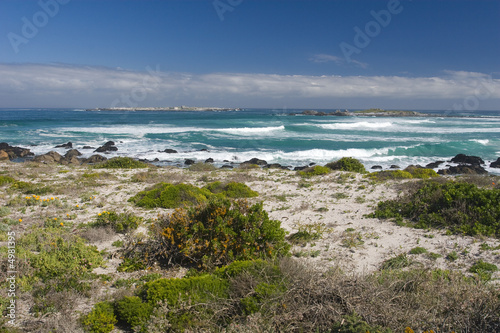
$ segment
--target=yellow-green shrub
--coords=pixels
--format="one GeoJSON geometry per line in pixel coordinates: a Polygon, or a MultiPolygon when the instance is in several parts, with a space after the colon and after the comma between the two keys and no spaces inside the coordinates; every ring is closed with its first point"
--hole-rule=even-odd
{"type": "Polygon", "coordinates": [[[127,201],[132,202],[138,206],[146,208],[155,208],[159,207],[164,208],[176,208],[182,205],[198,204],[207,201],[205,200],[213,194],[206,189],[202,189],[190,184],[181,184],[175,185],[168,183],[163,183],[163,182],[156,185],[151,189],[139,192],[139,193],[127,201]]]}
{"type": "Polygon", "coordinates": [[[215,194],[220,194],[229,198],[247,198],[254,197],[258,196],[258,193],[250,189],[246,184],[235,182],[224,183],[217,181],[204,186],[203,188],[207,189],[211,192],[215,194]]]}
{"type": "Polygon", "coordinates": [[[190,209],[177,209],[174,213],[160,219],[156,227],[156,242],[161,245],[161,250],[157,253],[170,262],[182,263],[196,266],[200,268],[206,268],[225,265],[235,260],[244,260],[288,254],[289,246],[285,240],[285,232],[281,227],[281,223],[276,220],[270,220],[261,203],[250,206],[245,200],[232,202],[225,198],[214,197],[209,202],[190,209]]]}
{"type": "Polygon", "coordinates": [[[100,302],[95,305],[91,312],[81,318],[81,323],[86,332],[93,333],[108,333],[114,329],[114,325],[118,322],[114,314],[113,307],[109,302],[100,302]]]}

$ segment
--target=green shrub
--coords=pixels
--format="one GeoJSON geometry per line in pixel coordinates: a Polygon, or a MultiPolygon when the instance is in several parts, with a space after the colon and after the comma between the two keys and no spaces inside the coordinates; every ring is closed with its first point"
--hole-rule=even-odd
{"type": "Polygon", "coordinates": [[[200,303],[219,298],[226,298],[228,295],[228,281],[213,275],[207,274],[203,275],[183,278],[163,279],[159,279],[146,283],[140,291],[142,298],[154,306],[160,301],[166,301],[172,307],[177,307],[183,302],[189,301],[193,303],[200,303]]]}
{"type": "Polygon", "coordinates": [[[15,181],[10,187],[10,189],[22,191],[21,192],[25,194],[46,195],[45,194],[53,192],[52,188],[39,183],[37,184],[21,181],[15,181]]]}
{"type": "Polygon", "coordinates": [[[114,157],[95,166],[93,167],[98,168],[123,169],[127,169],[146,168],[149,166],[148,164],[135,160],[129,157],[114,157]]]}
{"type": "Polygon", "coordinates": [[[409,179],[413,178],[413,175],[407,171],[399,170],[386,170],[384,171],[374,172],[369,174],[368,177],[374,180],[385,181],[385,180],[396,179],[409,179]]]}
{"type": "Polygon", "coordinates": [[[291,234],[287,239],[293,244],[305,245],[307,243],[321,238],[325,232],[330,230],[322,223],[315,223],[311,224],[303,224],[299,225],[298,232],[291,234]]]}
{"type": "Polygon", "coordinates": [[[478,274],[478,275],[482,280],[487,281],[491,280],[491,277],[492,273],[498,271],[498,267],[496,265],[479,260],[478,262],[477,262],[469,268],[469,272],[478,274]]]}
{"type": "Polygon", "coordinates": [[[350,157],[344,157],[340,159],[340,160],[326,164],[325,166],[333,170],[347,171],[361,173],[366,173],[366,170],[363,164],[358,160],[354,158],[350,157]]]}
{"type": "Polygon", "coordinates": [[[429,181],[424,183],[411,193],[398,199],[380,202],[375,212],[372,216],[380,218],[398,218],[405,217],[413,221],[414,226],[420,228],[434,227],[439,228],[447,228],[453,232],[474,235],[479,234],[500,237],[500,231],[500,193],[500,189],[483,189],[471,184],[455,182],[438,183],[433,181],[429,181]]]}
{"type": "Polygon", "coordinates": [[[159,183],[151,189],[140,192],[136,195],[127,201],[132,202],[138,206],[146,208],[155,208],[159,207],[164,208],[176,208],[184,205],[197,204],[207,201],[205,200],[213,194],[206,189],[202,189],[190,184],[181,184],[175,185],[167,183],[159,183]]]}
{"type": "Polygon", "coordinates": [[[403,253],[395,257],[385,260],[382,264],[381,269],[384,270],[390,270],[399,269],[407,267],[411,265],[411,261],[407,256],[407,255],[403,253]]]}
{"type": "Polygon", "coordinates": [[[139,225],[143,220],[143,217],[138,217],[133,214],[128,212],[124,213],[117,213],[113,211],[109,212],[105,211],[98,214],[98,215],[93,222],[89,223],[89,226],[94,227],[101,227],[110,226],[115,232],[120,233],[127,233],[128,231],[137,229],[139,225]]]}
{"type": "Polygon", "coordinates": [[[251,206],[244,200],[232,202],[225,198],[214,197],[208,202],[189,209],[179,209],[159,221],[156,233],[156,242],[162,249],[156,252],[169,262],[184,263],[206,269],[213,266],[220,266],[225,265],[235,260],[246,260],[264,257],[273,257],[287,254],[290,246],[285,242],[285,232],[281,227],[279,221],[269,219],[267,212],[263,210],[262,202],[251,206]]]}
{"type": "Polygon", "coordinates": [[[119,320],[128,324],[132,328],[143,325],[151,315],[153,307],[150,303],[143,303],[140,298],[136,296],[128,297],[127,296],[119,300],[114,303],[114,309],[118,319],[119,320]]]}
{"type": "Polygon", "coordinates": [[[439,177],[439,176],[433,169],[423,168],[418,167],[411,165],[404,169],[404,171],[409,172],[413,177],[414,178],[426,179],[435,177],[439,177]]]}
{"type": "Polygon", "coordinates": [[[13,183],[17,181],[13,178],[9,176],[0,176],[0,186],[7,184],[13,183]]]}
{"type": "Polygon", "coordinates": [[[409,252],[409,254],[421,254],[429,252],[427,251],[428,250],[422,247],[416,247],[412,249],[409,252]]]}
{"type": "Polygon", "coordinates": [[[0,207],[0,217],[3,217],[9,215],[11,211],[10,210],[8,207],[0,207]]]}
{"type": "Polygon", "coordinates": [[[81,323],[86,332],[95,333],[108,333],[114,329],[114,325],[118,322],[114,314],[113,307],[109,302],[101,302],[96,304],[90,313],[86,315],[81,318],[81,323]]]}
{"type": "Polygon", "coordinates": [[[234,182],[230,182],[225,184],[219,181],[218,181],[205,185],[203,188],[208,190],[212,193],[217,194],[221,194],[229,198],[247,198],[254,197],[258,196],[258,193],[252,190],[246,185],[242,183],[234,182]]]}
{"type": "Polygon", "coordinates": [[[17,248],[18,256],[27,259],[31,268],[25,276],[25,278],[34,281],[39,281],[43,283],[40,287],[43,293],[53,290],[57,291],[68,290],[74,290],[80,292],[84,292],[88,290],[90,286],[91,271],[103,263],[103,258],[95,246],[86,245],[83,239],[73,234],[70,234],[66,229],[58,227],[54,228],[51,227],[42,229],[36,228],[24,235],[17,241],[17,248]]]}
{"type": "Polygon", "coordinates": [[[310,177],[314,176],[323,175],[327,174],[331,172],[331,169],[327,167],[317,165],[315,166],[309,167],[301,171],[299,171],[299,174],[303,177],[310,177]]]}

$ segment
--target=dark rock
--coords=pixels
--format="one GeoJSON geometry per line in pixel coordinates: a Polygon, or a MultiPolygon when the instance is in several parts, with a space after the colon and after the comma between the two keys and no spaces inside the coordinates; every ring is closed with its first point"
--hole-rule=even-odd
{"type": "Polygon", "coordinates": [[[214,159],[213,158],[210,158],[206,159],[204,163],[214,163],[214,159]]]}
{"type": "Polygon", "coordinates": [[[55,148],[64,148],[69,149],[73,148],[73,146],[72,142],[68,142],[68,143],[55,146],[55,148]]]}
{"type": "Polygon", "coordinates": [[[308,166],[313,166],[317,164],[313,162],[308,164],[310,165],[308,166]]]}
{"type": "Polygon", "coordinates": [[[274,164],[269,164],[264,167],[268,168],[282,168],[282,166],[278,163],[272,163],[274,164]]]}
{"type": "Polygon", "coordinates": [[[379,165],[375,165],[370,168],[372,169],[379,169],[379,170],[383,169],[383,167],[379,165]]]}
{"type": "Polygon", "coordinates": [[[95,164],[103,162],[107,160],[107,158],[101,155],[97,154],[96,154],[86,159],[83,159],[82,162],[84,164],[95,164]]]}
{"type": "Polygon", "coordinates": [[[329,115],[336,116],[352,116],[352,113],[346,110],[344,111],[337,110],[334,112],[330,112],[329,115]]]}
{"type": "Polygon", "coordinates": [[[87,146],[85,146],[81,149],[95,149],[95,147],[87,146]]]}
{"type": "Polygon", "coordinates": [[[300,171],[305,169],[309,166],[296,166],[298,167],[294,167],[293,171],[300,171]]]}
{"type": "Polygon", "coordinates": [[[438,161],[430,163],[425,166],[426,168],[433,169],[437,168],[443,163],[445,162],[443,161],[438,161]]]}
{"type": "Polygon", "coordinates": [[[70,149],[72,150],[67,151],[65,155],[63,156],[67,159],[71,159],[73,157],[80,156],[82,155],[79,151],[75,149],[70,149]]]}
{"type": "Polygon", "coordinates": [[[479,157],[475,156],[470,156],[463,154],[459,154],[452,158],[451,162],[460,164],[464,164],[477,165],[485,164],[483,160],[479,157]]]}
{"type": "Polygon", "coordinates": [[[400,169],[400,166],[396,165],[392,165],[391,164],[390,169],[400,169]]]}
{"type": "Polygon", "coordinates": [[[268,164],[267,163],[265,160],[262,160],[257,158],[253,158],[249,160],[242,163],[243,164],[255,164],[260,166],[264,166],[268,164]]]}
{"type": "Polygon", "coordinates": [[[75,156],[73,156],[69,158],[65,158],[61,159],[60,163],[64,165],[80,165],[81,163],[79,159],[75,156]]]}
{"type": "Polygon", "coordinates": [[[230,162],[229,160],[223,160],[223,162],[227,163],[231,163],[230,162]]]}
{"type": "Polygon", "coordinates": [[[490,167],[495,168],[500,168],[500,156],[498,159],[490,164],[490,167]]]}
{"type": "Polygon", "coordinates": [[[464,164],[456,166],[452,166],[447,169],[442,169],[437,172],[438,174],[443,175],[447,175],[468,174],[487,174],[488,172],[482,167],[478,165],[462,165],[464,164]]]}
{"type": "Polygon", "coordinates": [[[191,159],[185,159],[184,164],[186,165],[190,165],[195,164],[195,161],[191,159]]]}
{"type": "Polygon", "coordinates": [[[287,170],[289,170],[293,167],[291,166],[281,166],[280,169],[287,170]]]}
{"type": "Polygon", "coordinates": [[[198,151],[204,152],[208,152],[208,149],[203,148],[205,149],[201,149],[198,151]]]}
{"type": "Polygon", "coordinates": [[[96,149],[94,152],[102,152],[117,151],[118,149],[113,141],[108,141],[102,146],[96,149]]]}
{"type": "Polygon", "coordinates": [[[223,165],[219,168],[224,169],[233,169],[233,166],[231,165],[223,165]]]}
{"type": "Polygon", "coordinates": [[[21,158],[29,156],[34,156],[34,152],[33,154],[29,149],[18,147],[11,146],[5,142],[1,142],[3,143],[0,143],[0,150],[2,150],[6,153],[8,154],[10,160],[17,158],[21,158]]]}
{"type": "Polygon", "coordinates": [[[176,153],[177,153],[179,152],[173,149],[165,149],[163,152],[171,154],[176,153]]]}

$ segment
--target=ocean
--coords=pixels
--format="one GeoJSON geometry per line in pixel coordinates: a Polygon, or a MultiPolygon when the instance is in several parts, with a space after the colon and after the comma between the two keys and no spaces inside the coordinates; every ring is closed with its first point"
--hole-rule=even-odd
{"type": "MultiPolygon", "coordinates": [[[[64,154],[66,150],[54,146],[69,142],[86,157],[94,154],[92,149],[83,149],[84,146],[98,147],[109,141],[115,141],[118,151],[107,154],[107,158],[115,156],[127,156],[139,159],[158,160],[157,165],[183,165],[186,158],[203,161],[211,157],[218,166],[232,162],[238,163],[255,157],[271,163],[293,166],[302,166],[310,163],[323,164],[346,156],[357,158],[369,169],[375,164],[387,168],[394,164],[403,168],[411,164],[425,165],[438,160],[449,160],[458,153],[482,157],[487,163],[486,170],[499,174],[500,170],[489,168],[489,163],[500,157],[500,111],[475,112],[473,117],[455,114],[451,117],[351,117],[290,115],[304,110],[246,109],[238,111],[89,111],[77,109],[0,109],[0,141],[30,149],[37,155],[46,153],[52,150],[64,154]],[[164,153],[164,149],[175,149],[177,154],[164,153]]],[[[425,113],[448,114],[444,111],[425,111],[425,113]]]]}

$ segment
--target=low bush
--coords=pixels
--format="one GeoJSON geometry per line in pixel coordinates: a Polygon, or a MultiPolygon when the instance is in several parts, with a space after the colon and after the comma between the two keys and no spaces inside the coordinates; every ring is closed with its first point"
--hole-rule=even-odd
{"type": "Polygon", "coordinates": [[[81,323],[86,332],[93,333],[108,333],[112,331],[115,327],[114,326],[117,322],[114,312],[112,304],[108,302],[100,302],[95,305],[91,312],[86,315],[82,316],[81,323]]]}
{"type": "Polygon", "coordinates": [[[2,176],[4,175],[0,176],[0,186],[7,184],[10,184],[15,182],[17,181],[13,178],[9,176],[2,176]]]}
{"type": "Polygon", "coordinates": [[[303,245],[307,244],[309,242],[322,238],[324,233],[330,231],[325,225],[324,223],[314,223],[312,224],[303,224],[299,225],[298,231],[290,235],[288,239],[292,244],[303,245]]]}
{"type": "Polygon", "coordinates": [[[134,214],[129,212],[121,213],[117,213],[113,211],[104,211],[99,213],[93,222],[89,223],[89,227],[111,227],[115,232],[120,233],[126,233],[132,230],[137,229],[139,225],[143,220],[143,218],[135,216],[134,214]]]}
{"type": "Polygon", "coordinates": [[[43,184],[39,183],[36,184],[28,182],[20,181],[15,181],[10,187],[10,189],[17,190],[21,191],[22,193],[27,194],[44,195],[50,193],[54,191],[54,189],[49,186],[44,186],[43,184]]]}
{"type": "Polygon", "coordinates": [[[471,184],[450,181],[444,183],[431,181],[427,181],[408,194],[398,199],[380,202],[375,212],[372,216],[380,218],[407,218],[412,221],[412,225],[418,228],[446,228],[456,233],[461,233],[469,235],[475,235],[479,234],[500,237],[500,198],[500,190],[481,188],[471,184]]]}
{"type": "Polygon", "coordinates": [[[145,163],[135,160],[129,157],[115,157],[108,160],[98,164],[93,168],[98,168],[121,169],[130,169],[145,168],[149,167],[149,165],[145,163]]]}
{"type": "Polygon", "coordinates": [[[416,247],[414,248],[409,251],[409,254],[420,254],[427,253],[428,251],[428,250],[422,247],[416,247]]]}
{"type": "Polygon", "coordinates": [[[185,205],[199,204],[206,201],[212,194],[208,189],[202,189],[190,184],[181,184],[175,185],[168,183],[160,183],[148,190],[142,191],[127,201],[137,204],[137,206],[147,208],[176,208],[185,205]]]}
{"type": "Polygon", "coordinates": [[[212,193],[216,194],[220,194],[226,197],[231,198],[247,198],[254,197],[258,196],[258,193],[252,190],[246,185],[242,183],[234,182],[224,183],[217,181],[204,186],[203,188],[208,190],[212,193]]]}
{"type": "Polygon", "coordinates": [[[298,172],[302,177],[309,177],[323,175],[330,173],[332,169],[331,169],[327,167],[317,165],[315,166],[309,167],[303,170],[298,172]]]}
{"type": "Polygon", "coordinates": [[[403,253],[392,258],[386,260],[382,263],[381,268],[383,270],[394,270],[401,269],[407,267],[411,265],[411,261],[407,256],[407,255],[403,253]]]}
{"type": "Polygon", "coordinates": [[[191,265],[204,269],[216,266],[226,265],[235,260],[246,260],[264,257],[274,257],[287,254],[290,246],[285,240],[285,233],[279,221],[269,219],[267,212],[263,210],[262,202],[251,206],[244,200],[232,202],[226,198],[213,197],[210,201],[189,209],[178,209],[173,213],[160,219],[154,228],[154,243],[157,248],[149,253],[154,255],[158,255],[170,263],[179,263],[191,265]]]}
{"type": "Polygon", "coordinates": [[[326,164],[325,166],[333,170],[347,171],[361,173],[366,173],[366,170],[363,164],[358,160],[354,158],[350,157],[344,157],[340,159],[340,160],[326,164]]]}
{"type": "Polygon", "coordinates": [[[409,179],[413,178],[413,176],[410,172],[401,170],[386,170],[384,171],[374,172],[369,174],[368,177],[374,180],[385,181],[385,180],[400,179],[409,179]]]}
{"type": "Polygon", "coordinates": [[[439,175],[432,169],[418,167],[411,165],[404,169],[404,171],[408,172],[415,178],[426,179],[435,177],[439,177],[439,175]]]}
{"type": "Polygon", "coordinates": [[[152,312],[153,306],[149,303],[143,303],[139,297],[135,296],[129,297],[125,296],[123,299],[117,300],[114,304],[114,312],[116,313],[118,320],[127,324],[131,327],[134,328],[138,326],[142,326],[149,318],[152,312]]]}
{"type": "Polygon", "coordinates": [[[478,262],[477,262],[469,268],[469,272],[477,274],[481,280],[489,281],[491,278],[492,273],[498,271],[498,267],[496,265],[479,260],[478,262]]]}

